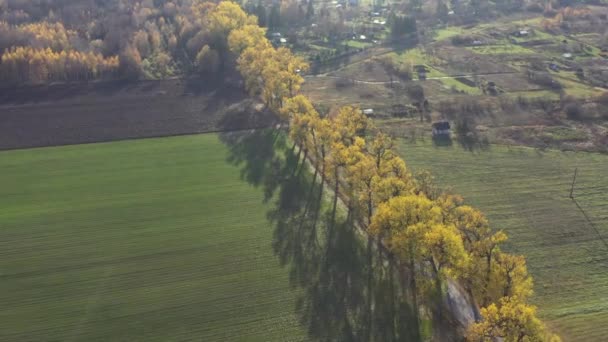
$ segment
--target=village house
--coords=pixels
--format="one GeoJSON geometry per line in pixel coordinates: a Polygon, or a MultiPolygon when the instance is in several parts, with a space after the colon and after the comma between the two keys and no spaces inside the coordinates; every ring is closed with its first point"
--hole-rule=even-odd
{"type": "Polygon", "coordinates": [[[449,138],[451,134],[451,127],[449,122],[445,120],[441,121],[433,122],[432,127],[432,134],[433,138],[438,138],[442,137],[449,138]]]}

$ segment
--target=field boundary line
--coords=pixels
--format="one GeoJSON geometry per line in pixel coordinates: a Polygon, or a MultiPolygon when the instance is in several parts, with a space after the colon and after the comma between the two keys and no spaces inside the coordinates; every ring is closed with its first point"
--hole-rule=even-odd
{"type": "Polygon", "coordinates": [[[572,198],[572,200],[583,215],[588,223],[595,232],[606,248],[607,252],[608,250],[608,242],[603,237],[593,222],[575,198],[572,198]]]}
{"type": "Polygon", "coordinates": [[[60,147],[64,146],[85,145],[107,143],[138,140],[165,138],[185,136],[191,136],[205,134],[232,133],[233,132],[242,132],[254,130],[274,128],[275,124],[271,124],[266,126],[258,126],[246,128],[232,129],[220,129],[200,131],[189,132],[169,134],[161,134],[146,136],[139,136],[111,139],[102,139],[95,141],[91,141],[67,143],[62,143],[34,146],[16,147],[2,148],[0,145],[0,153],[7,151],[26,150],[41,148],[60,147]]]}

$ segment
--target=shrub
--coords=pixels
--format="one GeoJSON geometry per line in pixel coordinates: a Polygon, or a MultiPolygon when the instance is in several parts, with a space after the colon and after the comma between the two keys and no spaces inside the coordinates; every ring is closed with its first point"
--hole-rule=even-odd
{"type": "Polygon", "coordinates": [[[541,5],[537,3],[535,3],[528,5],[526,8],[526,10],[530,12],[541,13],[545,10],[544,9],[541,5]]]}
{"type": "Polygon", "coordinates": [[[353,81],[349,79],[345,78],[339,78],[335,80],[334,84],[337,89],[339,89],[349,87],[353,85],[353,81]]]}
{"type": "Polygon", "coordinates": [[[542,73],[532,73],[530,77],[531,81],[537,84],[548,88],[554,90],[560,90],[563,88],[561,84],[548,74],[542,73]]]}
{"type": "Polygon", "coordinates": [[[466,35],[456,35],[451,38],[451,41],[453,45],[470,45],[475,40],[472,36],[466,35]]]}
{"type": "Polygon", "coordinates": [[[406,91],[409,96],[413,99],[417,101],[421,101],[425,98],[424,89],[423,87],[417,84],[413,85],[411,85],[406,88],[406,91]]]}
{"type": "Polygon", "coordinates": [[[608,92],[604,92],[604,93],[598,96],[594,99],[596,103],[606,106],[608,106],[608,92]]]}
{"type": "Polygon", "coordinates": [[[567,104],[564,109],[568,119],[573,120],[581,120],[583,117],[584,111],[581,105],[577,102],[573,102],[567,104]]]}

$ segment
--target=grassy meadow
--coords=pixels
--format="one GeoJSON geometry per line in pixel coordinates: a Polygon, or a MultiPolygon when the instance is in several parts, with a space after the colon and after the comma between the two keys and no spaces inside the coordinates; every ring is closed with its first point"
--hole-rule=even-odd
{"type": "MultiPolygon", "coordinates": [[[[273,227],[265,216],[271,205],[263,203],[263,193],[242,179],[257,176],[243,173],[234,165],[239,159],[215,134],[200,135],[0,152],[1,177],[0,184],[0,341],[92,341],[213,340],[282,341],[302,340],[306,336],[295,310],[296,290],[289,285],[289,275],[272,251],[273,227]]],[[[271,150],[273,145],[263,144],[256,148],[271,150]]]]}
{"type": "MultiPolygon", "coordinates": [[[[0,341],[162,341],[185,340],[214,341],[342,341],[351,340],[388,341],[417,340],[411,328],[412,311],[408,304],[394,300],[402,290],[389,272],[378,272],[375,258],[369,259],[365,242],[340,208],[333,212],[330,197],[291,151],[283,135],[269,129],[249,132],[198,135],[0,152],[0,191],[0,341]]],[[[423,338],[431,335],[431,322],[423,321],[423,338]]]]}
{"type": "Polygon", "coordinates": [[[428,169],[435,175],[438,183],[443,186],[450,186],[458,193],[462,194],[467,202],[482,209],[495,229],[503,229],[510,237],[505,248],[512,252],[525,255],[528,261],[528,266],[535,280],[533,303],[539,306],[541,317],[568,341],[600,341],[608,334],[608,246],[600,239],[608,240],[608,156],[599,154],[550,151],[542,151],[521,147],[491,146],[482,150],[465,149],[455,142],[453,146],[435,147],[428,138],[426,142],[400,141],[399,149],[409,166],[413,170],[428,169]],[[578,168],[578,175],[574,193],[576,200],[589,218],[590,223],[569,195],[574,168],[578,168]]]}

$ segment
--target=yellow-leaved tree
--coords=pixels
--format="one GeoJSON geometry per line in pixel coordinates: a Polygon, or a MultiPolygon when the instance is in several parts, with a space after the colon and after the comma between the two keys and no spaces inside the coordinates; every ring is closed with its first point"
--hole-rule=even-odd
{"type": "Polygon", "coordinates": [[[497,303],[492,303],[486,308],[481,309],[482,320],[470,326],[467,336],[467,340],[473,342],[492,342],[499,338],[506,342],[557,342],[561,341],[558,336],[548,333],[545,327],[542,323],[536,316],[536,307],[524,303],[517,297],[504,297],[497,303]]]}
{"type": "Polygon", "coordinates": [[[246,25],[241,28],[231,31],[228,37],[228,44],[230,51],[238,56],[246,49],[250,47],[254,47],[260,49],[266,49],[271,47],[270,43],[265,36],[267,30],[256,25],[246,25]]]}
{"type": "Polygon", "coordinates": [[[314,123],[319,116],[312,104],[305,96],[300,95],[287,99],[279,113],[282,120],[290,122],[289,131],[290,139],[301,149],[298,153],[298,161],[301,152],[304,151],[304,162],[306,161],[309,151],[312,146],[310,140],[312,136],[311,132],[314,128],[314,123]]]}

